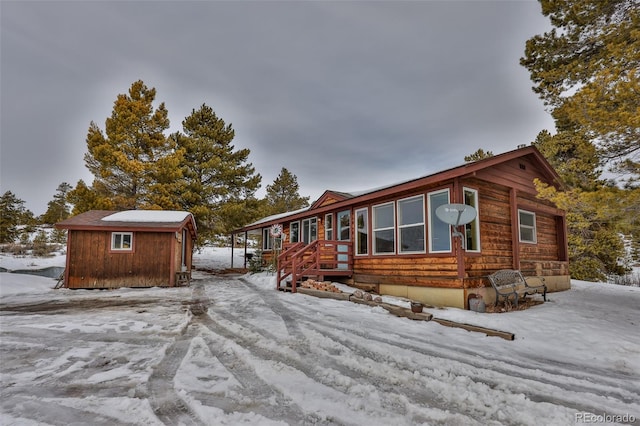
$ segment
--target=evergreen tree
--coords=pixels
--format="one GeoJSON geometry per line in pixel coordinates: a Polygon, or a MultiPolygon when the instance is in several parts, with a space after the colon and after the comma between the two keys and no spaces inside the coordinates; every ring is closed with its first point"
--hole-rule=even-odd
{"type": "MultiPolygon", "coordinates": [[[[99,192],[106,193],[106,190],[100,191],[87,186],[83,180],[79,180],[77,183],[75,188],[69,191],[67,195],[67,201],[73,205],[72,215],[76,215],[82,213],[92,210],[114,210],[114,204],[110,198],[102,197],[97,193],[99,192]]],[[[100,182],[94,182],[94,187],[100,187],[100,182]]]]}
{"type": "Polygon", "coordinates": [[[301,197],[299,194],[299,187],[296,176],[290,173],[287,169],[283,167],[279,175],[272,184],[266,187],[266,199],[269,210],[269,214],[275,214],[293,211],[309,206],[309,197],[301,197]]]}
{"type": "Polygon", "coordinates": [[[535,91],[550,109],[558,132],[552,136],[546,131],[541,132],[534,143],[562,177],[566,185],[564,194],[541,185],[539,196],[552,201],[567,211],[570,258],[569,266],[572,277],[587,280],[602,280],[605,275],[624,272],[618,261],[626,255],[621,235],[637,239],[639,224],[627,212],[638,212],[638,199],[633,188],[640,175],[638,167],[640,124],[640,84],[640,15],[637,0],[587,0],[580,2],[565,0],[541,0],[542,13],[551,19],[552,31],[534,37],[527,42],[525,56],[520,61],[530,72],[535,91]],[[627,173],[629,189],[619,189],[614,183],[601,179],[602,167],[611,166],[613,170],[627,173]]]}
{"type": "Polygon", "coordinates": [[[22,225],[33,226],[34,222],[33,214],[23,206],[26,203],[10,191],[6,191],[0,198],[0,243],[13,243],[20,234],[20,230],[18,227],[22,225]]]}
{"type": "Polygon", "coordinates": [[[232,143],[235,133],[232,126],[217,116],[211,107],[204,104],[197,110],[193,109],[191,114],[182,121],[184,135],[178,132],[171,137],[182,152],[184,157],[181,170],[184,179],[181,194],[181,204],[184,209],[193,213],[197,223],[201,242],[213,238],[217,234],[226,234],[231,230],[229,223],[234,223],[234,216],[243,211],[251,201],[261,182],[261,176],[255,172],[253,165],[248,160],[250,149],[236,149],[232,143]]]}
{"type": "Polygon", "coordinates": [[[118,210],[144,208],[171,208],[176,205],[173,195],[174,190],[161,191],[164,184],[173,184],[173,177],[163,176],[168,164],[176,164],[181,154],[175,151],[172,143],[163,134],[169,127],[168,113],[162,102],[157,109],[152,108],[156,93],[155,88],[148,88],[141,80],[132,84],[128,94],[118,95],[111,116],[105,120],[105,133],[92,121],[87,134],[88,151],[85,157],[86,166],[93,174],[95,178],[92,189],[97,196],[99,204],[108,204],[107,199],[118,210]]]}
{"type": "Polygon", "coordinates": [[[559,131],[573,131],[582,135],[601,149],[599,155],[603,161],[611,161],[615,170],[628,173],[631,183],[640,177],[640,66],[640,8],[637,0],[584,0],[579,2],[568,0],[541,0],[542,13],[549,17],[554,29],[547,33],[533,37],[526,44],[525,56],[520,63],[529,70],[535,91],[551,108],[559,131]]]}
{"type": "Polygon", "coordinates": [[[51,225],[61,221],[69,217],[70,215],[70,209],[67,202],[67,197],[72,188],[70,184],[63,182],[58,187],[52,201],[49,201],[47,210],[41,218],[42,223],[51,225]]]}
{"type": "Polygon", "coordinates": [[[602,186],[600,162],[595,146],[584,136],[576,133],[562,132],[552,135],[544,129],[538,135],[533,145],[540,151],[554,168],[568,188],[577,188],[583,190],[594,190],[602,186]]]}
{"type": "Polygon", "coordinates": [[[470,155],[464,157],[464,161],[467,162],[473,162],[477,161],[494,156],[493,152],[491,151],[486,151],[486,152],[481,148],[474,153],[470,155]]]}

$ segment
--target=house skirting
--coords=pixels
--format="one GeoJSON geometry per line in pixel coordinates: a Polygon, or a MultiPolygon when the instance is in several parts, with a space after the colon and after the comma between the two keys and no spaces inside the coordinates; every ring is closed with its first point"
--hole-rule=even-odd
{"type": "MultiPolygon", "coordinates": [[[[470,294],[480,294],[488,305],[495,303],[495,293],[492,287],[474,288],[444,288],[397,285],[379,284],[379,294],[402,297],[422,302],[428,305],[440,307],[453,307],[463,309],[468,309],[467,301],[470,294]]],[[[560,275],[558,276],[545,276],[545,282],[549,292],[565,291],[571,288],[570,281],[570,277],[566,275],[560,275]]]]}

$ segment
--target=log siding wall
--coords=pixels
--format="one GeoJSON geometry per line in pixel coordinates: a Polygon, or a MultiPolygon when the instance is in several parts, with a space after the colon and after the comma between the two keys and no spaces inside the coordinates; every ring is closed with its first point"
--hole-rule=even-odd
{"type": "MultiPolygon", "coordinates": [[[[566,250],[564,213],[547,201],[537,199],[533,179],[538,178],[545,181],[544,176],[528,158],[520,158],[466,175],[445,180],[406,191],[400,191],[378,198],[373,198],[361,203],[354,203],[348,207],[351,212],[351,241],[355,241],[355,211],[367,208],[369,223],[368,234],[369,242],[368,255],[353,255],[353,277],[337,279],[350,284],[376,290],[381,284],[402,286],[465,289],[488,286],[487,275],[501,269],[519,269],[527,276],[568,276],[568,258],[566,250]],[[462,252],[458,237],[454,239],[451,253],[429,253],[428,242],[429,236],[427,224],[429,220],[427,204],[428,193],[449,188],[451,202],[463,202],[463,188],[475,189],[478,194],[478,210],[480,225],[480,252],[462,252]],[[383,203],[394,202],[397,222],[397,200],[420,195],[424,195],[425,233],[425,254],[414,254],[375,255],[371,246],[372,232],[372,207],[383,203]],[[518,209],[530,211],[536,214],[536,243],[523,243],[519,242],[518,209]]],[[[316,214],[312,210],[308,217],[318,217],[318,238],[324,238],[325,213],[334,214],[334,239],[337,231],[336,213],[348,209],[343,207],[329,212],[323,211],[316,214]]],[[[320,206],[325,206],[335,201],[328,196],[320,206]]],[[[284,228],[288,234],[288,222],[283,222],[284,228]]],[[[396,222],[396,246],[398,241],[396,222]]]]}

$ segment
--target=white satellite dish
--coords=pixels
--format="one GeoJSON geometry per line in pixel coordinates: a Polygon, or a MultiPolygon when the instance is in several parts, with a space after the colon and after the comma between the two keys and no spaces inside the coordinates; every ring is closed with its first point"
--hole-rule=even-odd
{"type": "Polygon", "coordinates": [[[457,228],[459,226],[468,224],[476,218],[477,212],[475,208],[469,205],[463,204],[445,204],[438,207],[435,212],[437,217],[442,221],[453,226],[453,235],[461,238],[462,248],[466,250],[466,244],[464,236],[457,228]]]}

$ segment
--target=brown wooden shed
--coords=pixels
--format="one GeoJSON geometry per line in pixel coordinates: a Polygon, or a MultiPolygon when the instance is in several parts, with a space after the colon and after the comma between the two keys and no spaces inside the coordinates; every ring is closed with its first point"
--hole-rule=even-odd
{"type": "Polygon", "coordinates": [[[75,289],[133,287],[173,287],[189,282],[192,265],[192,254],[197,231],[194,217],[191,213],[182,211],[135,210],[121,212],[98,210],[93,210],[72,217],[56,224],[56,228],[68,230],[66,265],[64,275],[64,287],[75,289]]]}
{"type": "Polygon", "coordinates": [[[543,277],[551,292],[570,288],[565,212],[549,202],[537,198],[534,179],[562,189],[559,176],[535,147],[528,146],[516,150],[419,178],[377,189],[355,193],[327,191],[308,208],[262,219],[234,232],[247,234],[257,232],[261,235],[263,256],[267,261],[277,255],[277,279],[280,287],[286,282],[293,284],[305,277],[317,277],[339,281],[378,293],[406,297],[433,305],[466,307],[471,293],[482,294],[489,304],[495,295],[489,288],[488,275],[500,269],[520,269],[525,276],[543,277]],[[439,219],[435,213],[439,206],[452,203],[472,205],[477,212],[476,219],[463,226],[453,227],[439,219]],[[273,236],[281,227],[284,232],[283,242],[273,236]]]}

